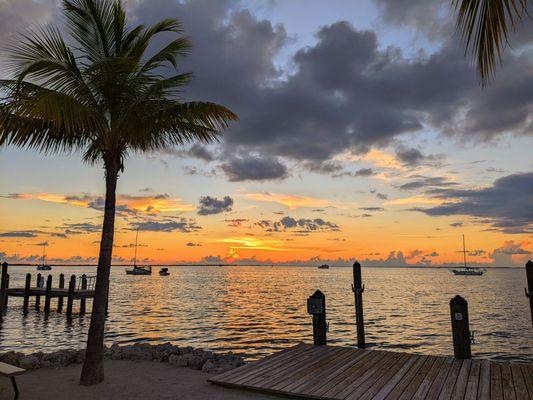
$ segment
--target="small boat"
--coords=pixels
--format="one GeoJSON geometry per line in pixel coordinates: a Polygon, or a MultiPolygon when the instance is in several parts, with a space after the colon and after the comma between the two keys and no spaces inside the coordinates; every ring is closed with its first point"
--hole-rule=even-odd
{"type": "Polygon", "coordinates": [[[451,271],[454,275],[463,276],[479,276],[483,275],[486,271],[486,270],[481,268],[475,267],[471,267],[467,266],[466,257],[466,253],[465,238],[463,234],[463,247],[464,263],[464,267],[460,269],[452,269],[451,271]]]}
{"type": "Polygon", "coordinates": [[[42,264],[37,266],[37,270],[40,271],[47,271],[52,270],[52,266],[50,265],[46,265],[46,256],[45,251],[47,244],[48,243],[44,243],[42,244],[43,248],[42,264]]]}
{"type": "Polygon", "coordinates": [[[152,268],[149,266],[140,266],[134,265],[132,269],[126,269],[126,274],[131,275],[151,275],[152,273],[152,268]]]}
{"type": "Polygon", "coordinates": [[[170,271],[169,273],[168,268],[161,268],[159,272],[159,275],[162,276],[168,276],[170,275],[170,271]]]}
{"type": "Polygon", "coordinates": [[[328,269],[331,267],[327,264],[323,264],[319,266],[318,265],[318,269],[328,269]]]}
{"type": "Polygon", "coordinates": [[[138,229],[136,235],[135,247],[134,260],[134,264],[132,269],[127,269],[125,270],[126,274],[131,275],[151,275],[152,273],[152,268],[149,266],[137,266],[136,261],[137,263],[137,258],[138,236],[138,229]]]}

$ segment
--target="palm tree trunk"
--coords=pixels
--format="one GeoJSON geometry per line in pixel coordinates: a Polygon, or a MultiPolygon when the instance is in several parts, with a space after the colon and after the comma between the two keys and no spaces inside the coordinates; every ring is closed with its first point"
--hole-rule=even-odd
{"type": "Polygon", "coordinates": [[[109,289],[109,280],[113,246],[115,218],[116,190],[120,161],[117,157],[106,157],[105,163],[106,189],[105,206],[101,240],[94,299],[93,303],[91,319],[88,335],[86,352],[80,380],[80,385],[89,386],[102,382],[104,379],[104,368],[103,361],[105,321],[109,289]]]}

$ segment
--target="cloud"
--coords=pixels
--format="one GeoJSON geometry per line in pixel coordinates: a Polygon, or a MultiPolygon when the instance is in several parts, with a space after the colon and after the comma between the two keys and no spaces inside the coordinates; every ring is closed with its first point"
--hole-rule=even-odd
{"type": "Polygon", "coordinates": [[[424,188],[438,188],[459,185],[455,182],[449,181],[447,177],[439,177],[441,176],[433,177],[428,177],[416,175],[411,178],[418,178],[406,183],[399,186],[399,189],[404,190],[412,190],[424,188]]]}
{"type": "Polygon", "coordinates": [[[527,242],[517,243],[518,242],[512,241],[507,241],[500,247],[496,249],[488,256],[493,259],[493,265],[508,267],[517,264],[524,264],[531,255],[533,253],[524,247],[527,246],[531,243],[527,242]]]}
{"type": "Polygon", "coordinates": [[[171,148],[163,151],[163,154],[177,155],[181,157],[189,157],[194,158],[208,162],[210,162],[216,159],[215,155],[204,146],[197,143],[195,143],[187,150],[176,150],[171,148]]]}
{"type": "Polygon", "coordinates": [[[202,196],[199,201],[199,206],[197,212],[198,215],[212,215],[231,211],[234,203],[233,199],[229,196],[225,196],[222,200],[209,196],[202,196]]]}
{"type": "Polygon", "coordinates": [[[382,207],[360,207],[359,209],[364,211],[371,212],[379,212],[384,211],[386,210],[382,207]]]}
{"type": "Polygon", "coordinates": [[[429,208],[416,208],[413,210],[420,211],[431,216],[444,216],[465,215],[477,218],[488,219],[495,229],[508,233],[533,233],[533,227],[533,172],[513,174],[497,179],[492,186],[478,189],[435,189],[430,192],[434,197],[444,202],[437,206],[429,208]]]}
{"type": "Polygon", "coordinates": [[[238,228],[242,227],[243,223],[248,222],[249,222],[249,219],[239,218],[235,219],[228,219],[224,220],[229,227],[234,227],[238,228]]]}
{"type": "Polygon", "coordinates": [[[186,246],[191,247],[200,247],[203,245],[199,243],[188,242],[187,244],[186,242],[186,246]]]}
{"type": "Polygon", "coordinates": [[[31,231],[12,231],[4,232],[0,233],[0,237],[17,238],[32,238],[38,236],[39,231],[33,231],[29,230],[31,231]]]}
{"type": "Polygon", "coordinates": [[[382,200],[386,200],[388,199],[388,195],[381,193],[377,192],[379,193],[376,193],[376,197],[382,200]]]}
{"type": "Polygon", "coordinates": [[[243,196],[248,199],[263,202],[272,202],[282,204],[290,209],[294,209],[300,207],[326,207],[334,205],[330,200],[306,196],[302,196],[287,194],[267,192],[261,193],[244,193],[243,196]]]}
{"type": "Polygon", "coordinates": [[[269,232],[279,232],[293,230],[299,233],[307,233],[323,231],[340,231],[339,226],[333,222],[327,221],[321,218],[309,219],[302,218],[296,219],[289,216],[285,216],[278,221],[262,220],[255,224],[269,232]]]}
{"type": "Polygon", "coordinates": [[[200,230],[202,228],[192,219],[179,218],[175,220],[171,220],[167,219],[160,221],[152,220],[140,221],[131,223],[130,226],[132,230],[148,231],[159,232],[172,232],[177,231],[185,233],[188,233],[200,230]]]}
{"type": "MultiPolygon", "coordinates": [[[[117,195],[116,213],[120,215],[153,214],[169,212],[183,212],[195,210],[194,206],[182,202],[180,198],[173,198],[164,193],[149,195],[131,195],[127,194],[117,195]]],[[[92,195],[87,193],[81,194],[64,195],[49,193],[14,193],[3,197],[15,200],[37,200],[54,203],[67,204],[80,207],[93,209],[99,211],[103,211],[105,203],[104,196],[92,195]]]]}
{"type": "Polygon", "coordinates": [[[100,224],[89,222],[84,222],[80,223],[65,223],[58,227],[58,229],[63,229],[67,235],[86,234],[90,233],[101,232],[102,229],[100,224]]]}
{"type": "Polygon", "coordinates": [[[243,181],[256,181],[279,180],[285,179],[288,175],[288,170],[286,166],[280,162],[277,158],[251,155],[244,155],[240,156],[231,156],[220,166],[230,181],[234,182],[243,181]]]}
{"type": "Polygon", "coordinates": [[[456,222],[454,223],[453,223],[448,224],[452,227],[461,227],[463,226],[463,222],[456,222]]]}
{"type": "Polygon", "coordinates": [[[357,176],[370,176],[374,174],[374,172],[372,168],[363,168],[356,171],[355,171],[354,175],[357,176]]]}

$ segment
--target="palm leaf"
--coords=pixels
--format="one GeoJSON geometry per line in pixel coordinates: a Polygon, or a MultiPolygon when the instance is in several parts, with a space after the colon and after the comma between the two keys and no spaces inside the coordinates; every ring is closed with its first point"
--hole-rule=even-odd
{"type": "Polygon", "coordinates": [[[518,23],[525,15],[529,16],[527,9],[528,4],[533,4],[532,0],[451,0],[458,13],[457,28],[465,44],[465,54],[471,52],[483,86],[488,85],[494,73],[497,61],[501,61],[503,49],[508,43],[509,32],[515,29],[518,23]]]}

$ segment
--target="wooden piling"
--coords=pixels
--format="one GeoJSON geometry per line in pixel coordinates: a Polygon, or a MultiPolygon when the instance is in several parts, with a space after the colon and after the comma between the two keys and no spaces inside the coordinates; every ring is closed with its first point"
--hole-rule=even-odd
{"type": "Polygon", "coordinates": [[[529,299],[530,309],[531,314],[532,326],[533,324],[533,263],[530,259],[526,264],[526,274],[527,284],[528,288],[524,290],[526,295],[529,299]]]}
{"type": "Polygon", "coordinates": [[[326,309],[325,296],[320,290],[316,290],[314,294],[309,297],[307,301],[307,305],[308,313],[313,316],[313,339],[314,345],[327,345],[327,334],[326,309]]]}
{"type": "Polygon", "coordinates": [[[3,305],[4,309],[6,309],[8,305],[9,297],[7,294],[7,289],[9,289],[10,277],[9,273],[8,275],[7,273],[6,280],[6,286],[5,284],[6,294],[4,299],[4,303],[3,305]]]}
{"type": "Polygon", "coordinates": [[[362,283],[361,265],[356,261],[353,265],[353,278],[354,282],[352,285],[352,290],[354,294],[355,300],[355,312],[356,316],[357,336],[357,347],[361,349],[366,348],[364,327],[363,304],[363,300],[362,295],[364,291],[364,286],[362,283]]]}
{"type": "Polygon", "coordinates": [[[0,284],[0,321],[2,321],[4,313],[4,308],[5,302],[7,295],[6,290],[8,289],[6,288],[7,282],[8,268],[8,264],[9,263],[6,262],[2,263],[1,273],[0,284]]]}
{"type": "Polygon", "coordinates": [[[50,273],[47,278],[46,284],[45,299],[45,305],[44,310],[45,314],[49,314],[50,310],[51,297],[52,283],[52,276],[50,273]]]}
{"type": "MultiPolygon", "coordinates": [[[[39,289],[41,286],[41,281],[42,277],[40,273],[37,274],[37,278],[36,287],[39,289]]],[[[38,309],[40,308],[40,296],[38,295],[36,295],[35,302],[35,308],[38,309]]]]}
{"type": "Polygon", "coordinates": [[[74,294],[76,282],[76,276],[72,274],[69,283],[68,291],[67,306],[67,311],[66,309],[67,316],[71,316],[72,314],[73,302],[74,298],[74,294]]]}
{"type": "MultiPolygon", "coordinates": [[[[61,312],[63,307],[63,296],[59,296],[61,297],[58,297],[57,310],[57,312],[61,312]]],[[[59,277],[59,288],[62,289],[63,289],[65,285],[64,275],[62,272],[59,277]]]]}
{"type": "Polygon", "coordinates": [[[31,274],[27,272],[26,277],[24,291],[23,309],[24,313],[28,311],[29,301],[31,286],[31,274]]]}
{"type": "MultiPolygon", "coordinates": [[[[82,297],[80,301],[80,313],[83,314],[86,312],[86,301],[85,297],[82,297]]],[[[83,274],[81,278],[81,288],[82,290],[86,290],[87,288],[87,278],[85,274],[83,274]]]]}
{"type": "Polygon", "coordinates": [[[450,308],[452,333],[454,352],[454,358],[459,359],[471,359],[471,339],[469,326],[468,309],[468,304],[466,300],[458,295],[450,300],[450,308]]]}

